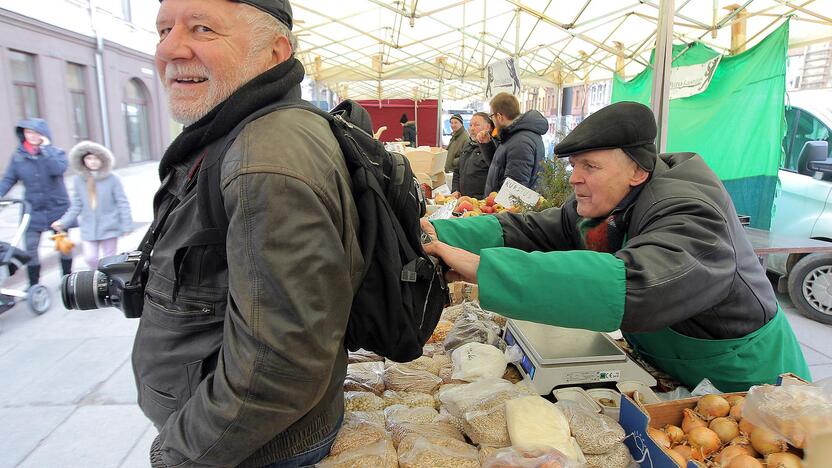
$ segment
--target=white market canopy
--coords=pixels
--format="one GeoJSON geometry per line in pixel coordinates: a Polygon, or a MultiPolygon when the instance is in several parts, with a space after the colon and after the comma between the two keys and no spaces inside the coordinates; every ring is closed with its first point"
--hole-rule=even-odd
{"type": "MultiPolygon", "coordinates": [[[[353,99],[436,98],[441,77],[445,99],[483,97],[485,68],[490,62],[511,57],[516,58],[523,86],[545,86],[610,79],[618,68],[623,67],[624,76],[632,76],[648,66],[651,51],[655,46],[660,0],[292,0],[296,22],[295,30],[300,40],[300,55],[310,76],[353,99]]],[[[753,46],[780,25],[788,16],[792,16],[790,46],[794,47],[832,40],[832,0],[675,0],[674,43],[688,43],[698,40],[723,53],[732,53],[732,26],[746,20],[745,39],[738,35],[734,45],[740,50],[753,46]]]]}

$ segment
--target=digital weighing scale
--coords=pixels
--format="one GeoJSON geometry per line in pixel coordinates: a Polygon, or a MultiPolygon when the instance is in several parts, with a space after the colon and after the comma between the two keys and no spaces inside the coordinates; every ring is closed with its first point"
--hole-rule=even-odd
{"type": "Polygon", "coordinates": [[[548,395],[557,387],[624,381],[639,381],[650,387],[658,384],[654,378],[631,359],[605,333],[558,327],[514,320],[508,320],[503,338],[509,346],[518,344],[523,357],[517,365],[524,377],[540,395],[548,395]]]}

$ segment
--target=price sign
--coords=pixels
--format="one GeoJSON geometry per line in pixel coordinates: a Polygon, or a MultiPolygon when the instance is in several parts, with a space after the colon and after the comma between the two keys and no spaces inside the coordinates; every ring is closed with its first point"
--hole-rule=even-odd
{"type": "Polygon", "coordinates": [[[524,203],[533,206],[537,204],[540,198],[540,194],[522,185],[516,181],[507,177],[495,200],[496,203],[508,208],[514,206],[514,200],[519,199],[524,203]]]}

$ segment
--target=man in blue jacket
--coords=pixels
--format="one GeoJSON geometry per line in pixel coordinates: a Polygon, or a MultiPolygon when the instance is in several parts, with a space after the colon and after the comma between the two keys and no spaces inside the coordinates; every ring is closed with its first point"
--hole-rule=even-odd
{"type": "MultiPolygon", "coordinates": [[[[69,165],[64,150],[51,145],[51,133],[45,120],[36,118],[21,120],[15,128],[20,144],[11,156],[11,161],[0,184],[0,197],[5,196],[12,187],[19,181],[23,183],[25,191],[24,199],[31,205],[31,215],[30,222],[25,238],[26,250],[32,259],[27,266],[30,286],[38,283],[40,274],[40,263],[38,255],[38,247],[43,232],[50,229],[50,225],[61,217],[69,208],[69,199],[64,182],[64,173],[69,165]]],[[[61,255],[62,275],[71,273],[72,257],[61,255]]]]}
{"type": "Polygon", "coordinates": [[[548,132],[548,120],[539,112],[533,109],[521,115],[519,101],[511,94],[503,92],[498,94],[490,101],[491,117],[498,133],[496,138],[499,142],[498,146],[491,137],[484,132],[476,137],[481,145],[483,157],[490,165],[484,193],[488,194],[500,190],[506,178],[510,178],[524,186],[535,189],[545,152],[542,136],[548,132]]]}

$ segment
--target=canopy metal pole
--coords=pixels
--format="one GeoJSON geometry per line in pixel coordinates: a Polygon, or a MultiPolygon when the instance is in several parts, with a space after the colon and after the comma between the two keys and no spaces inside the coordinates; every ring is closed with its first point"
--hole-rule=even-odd
{"type": "Polygon", "coordinates": [[[659,19],[657,26],[657,40],[654,58],[653,71],[653,79],[651,100],[652,108],[656,118],[658,129],[656,145],[660,153],[666,151],[667,141],[667,131],[670,100],[670,80],[672,56],[673,24],[675,9],[675,0],[661,0],[659,19]]]}

